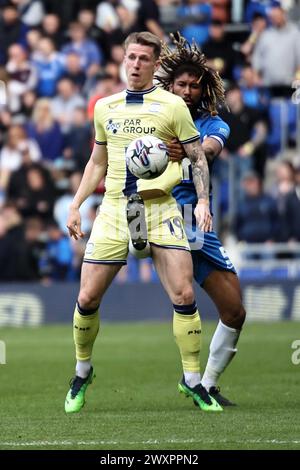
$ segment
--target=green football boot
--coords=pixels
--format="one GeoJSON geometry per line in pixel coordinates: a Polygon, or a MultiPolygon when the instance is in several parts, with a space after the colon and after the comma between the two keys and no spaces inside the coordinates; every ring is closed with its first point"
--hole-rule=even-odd
{"type": "Polygon", "coordinates": [[[83,378],[76,376],[71,380],[70,385],[70,389],[67,394],[65,401],[65,413],[74,413],[79,412],[85,403],[85,395],[88,385],[92,383],[93,379],[95,376],[93,371],[93,367],[91,367],[90,371],[87,377],[83,379],[83,378]]]}
{"type": "Polygon", "coordinates": [[[183,376],[181,381],[178,385],[178,389],[180,393],[184,393],[188,397],[192,397],[194,402],[195,406],[199,406],[200,409],[204,411],[219,412],[224,410],[215,399],[209,395],[207,391],[201,384],[197,384],[194,388],[189,387],[186,383],[183,376]]]}

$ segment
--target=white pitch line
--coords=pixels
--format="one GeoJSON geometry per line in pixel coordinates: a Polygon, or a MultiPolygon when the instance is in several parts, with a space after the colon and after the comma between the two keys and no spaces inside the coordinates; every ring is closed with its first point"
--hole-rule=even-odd
{"type": "Polygon", "coordinates": [[[9,441],[5,442],[0,442],[0,447],[27,447],[74,446],[91,446],[104,445],[108,446],[113,445],[137,445],[182,444],[225,444],[276,444],[280,445],[295,444],[300,444],[300,440],[289,440],[267,439],[259,440],[261,439],[251,439],[238,441],[233,439],[232,440],[222,439],[218,440],[214,439],[203,439],[199,440],[191,439],[186,440],[174,439],[169,439],[167,440],[158,440],[136,441],[125,441],[103,440],[79,441],[64,440],[46,441],[16,442],[9,441]]]}

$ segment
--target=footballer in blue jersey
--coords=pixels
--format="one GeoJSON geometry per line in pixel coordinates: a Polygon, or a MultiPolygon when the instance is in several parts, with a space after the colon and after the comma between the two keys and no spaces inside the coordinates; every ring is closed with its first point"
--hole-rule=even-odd
{"type": "MultiPolygon", "coordinates": [[[[201,380],[202,384],[219,403],[226,407],[234,404],[222,395],[217,385],[218,380],[236,353],[236,347],[246,314],[242,302],[240,285],[235,269],[215,232],[204,233],[199,231],[193,213],[197,198],[189,163],[184,154],[181,144],[174,140],[168,144],[171,159],[177,161],[182,160],[183,170],[183,178],[181,183],[173,189],[173,195],[182,208],[185,219],[185,228],[190,244],[193,261],[194,278],[207,293],[216,305],[220,319],[216,330],[210,344],[210,353],[204,374],[201,380]]],[[[223,85],[218,73],[208,67],[206,63],[206,59],[196,44],[191,45],[181,36],[176,40],[173,35],[174,49],[164,45],[161,60],[162,74],[157,77],[163,87],[184,99],[189,108],[195,124],[201,135],[202,145],[211,172],[215,159],[220,153],[230,133],[229,127],[218,115],[216,109],[219,104],[225,104],[225,98],[223,85]]],[[[212,193],[210,189],[210,204],[212,197],[212,193]]]]}
{"type": "MultiPolygon", "coordinates": [[[[181,183],[173,189],[172,194],[182,208],[184,213],[190,214],[190,221],[187,216],[185,219],[188,223],[185,228],[196,263],[194,267],[194,277],[201,287],[209,273],[214,270],[216,265],[222,269],[236,272],[231,262],[214,231],[204,233],[199,230],[194,214],[194,210],[197,203],[197,195],[193,181],[190,162],[188,159],[183,159],[183,178],[181,183]],[[198,255],[197,251],[201,251],[201,266],[197,264],[198,255]],[[205,264],[203,257],[207,261],[205,264]]],[[[213,116],[207,111],[203,109],[196,109],[193,114],[195,124],[201,136],[202,143],[210,144],[213,148],[212,155],[219,153],[225,144],[230,132],[229,126],[218,116],[213,116]]],[[[176,85],[176,92],[181,90],[182,79],[189,79],[184,74],[180,76],[179,85],[176,85]]],[[[208,162],[209,169],[211,173],[215,158],[213,155],[208,162]]],[[[210,187],[210,208],[212,213],[212,187],[210,187]]]]}

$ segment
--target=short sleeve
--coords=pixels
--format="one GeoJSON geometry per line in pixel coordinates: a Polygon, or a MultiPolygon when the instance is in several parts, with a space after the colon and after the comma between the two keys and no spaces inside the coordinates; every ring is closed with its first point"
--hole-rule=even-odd
{"type": "Polygon", "coordinates": [[[183,144],[192,142],[197,140],[200,138],[200,134],[196,128],[192,118],[189,110],[184,101],[180,99],[174,104],[173,111],[173,122],[174,130],[175,134],[179,140],[183,144]]]}
{"type": "Polygon", "coordinates": [[[211,123],[208,129],[207,136],[208,137],[214,138],[219,141],[222,147],[226,144],[227,139],[229,138],[230,132],[230,128],[227,123],[221,120],[215,120],[217,121],[211,123]]]}
{"type": "Polygon", "coordinates": [[[101,144],[106,144],[107,140],[104,124],[103,119],[104,112],[103,105],[100,100],[98,101],[95,106],[94,111],[94,118],[95,136],[95,140],[96,144],[103,145],[101,144]]]}

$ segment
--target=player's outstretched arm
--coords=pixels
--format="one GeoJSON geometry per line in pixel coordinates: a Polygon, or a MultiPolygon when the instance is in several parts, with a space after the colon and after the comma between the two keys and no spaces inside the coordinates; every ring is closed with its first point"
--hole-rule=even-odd
{"type": "Polygon", "coordinates": [[[193,179],[198,198],[198,203],[194,212],[197,221],[200,228],[201,229],[206,232],[212,230],[212,218],[209,207],[209,171],[205,155],[199,139],[193,142],[183,144],[186,153],[191,162],[193,179]]]}
{"type": "Polygon", "coordinates": [[[107,168],[107,150],[105,145],[94,144],[93,150],[89,160],[85,168],[83,176],[79,187],[75,195],[69,210],[69,214],[67,223],[67,227],[69,231],[69,235],[77,240],[78,238],[82,238],[84,234],[81,230],[81,218],[79,210],[82,203],[94,192],[102,178],[105,176],[107,168]]]}
{"type": "Polygon", "coordinates": [[[216,157],[221,153],[222,149],[222,145],[215,138],[207,137],[202,143],[202,147],[208,162],[208,163],[212,164],[216,157]]]}
{"type": "MultiPolygon", "coordinates": [[[[202,143],[202,147],[206,157],[208,163],[212,163],[222,150],[222,145],[214,138],[207,137],[202,143]]],[[[171,161],[179,162],[187,156],[182,145],[177,138],[174,138],[169,142],[167,144],[169,155],[171,161]]]]}

